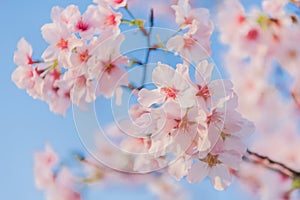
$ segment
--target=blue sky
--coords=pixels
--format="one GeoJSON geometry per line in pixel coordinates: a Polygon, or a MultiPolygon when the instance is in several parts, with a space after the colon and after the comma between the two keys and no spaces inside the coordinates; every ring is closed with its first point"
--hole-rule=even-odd
{"type": "MultiPolygon", "coordinates": [[[[16,67],[13,62],[13,54],[16,49],[17,42],[21,37],[25,37],[32,45],[34,50],[34,57],[38,58],[47,45],[42,38],[40,31],[40,27],[44,24],[50,21],[50,12],[52,7],[56,5],[64,7],[70,4],[78,5],[82,11],[92,2],[90,1],[68,0],[29,0],[25,1],[9,0],[0,0],[0,24],[1,28],[0,47],[0,125],[1,129],[0,152],[1,163],[0,168],[0,191],[1,199],[27,199],[36,200],[43,199],[43,194],[35,188],[33,178],[33,153],[37,150],[43,149],[46,143],[51,144],[55,150],[64,158],[68,158],[73,151],[85,151],[76,132],[71,110],[70,109],[65,117],[61,117],[50,112],[47,104],[38,100],[34,100],[24,91],[17,88],[11,80],[11,74],[16,67]]],[[[136,188],[110,187],[97,190],[90,191],[86,199],[154,199],[154,197],[142,187],[136,188]]],[[[202,199],[241,199],[242,197],[235,186],[224,192],[215,192],[207,179],[202,185],[189,185],[184,182],[182,183],[192,195],[192,199],[198,199],[196,196],[202,199]]],[[[214,49],[219,49],[214,54],[220,53],[219,45],[213,44],[214,49]]],[[[217,64],[222,62],[216,59],[217,64]]]]}

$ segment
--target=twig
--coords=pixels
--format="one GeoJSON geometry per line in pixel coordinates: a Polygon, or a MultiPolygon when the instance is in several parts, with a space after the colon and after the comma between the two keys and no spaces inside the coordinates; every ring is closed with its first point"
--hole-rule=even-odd
{"type": "Polygon", "coordinates": [[[127,4],[125,7],[124,7],[126,11],[131,18],[136,19],[135,17],[129,9],[127,4]]]}
{"type": "Polygon", "coordinates": [[[123,85],[120,87],[126,88],[132,91],[135,90],[140,90],[140,88],[138,88],[135,86],[131,84],[127,84],[129,85],[123,85]]]}
{"type": "Polygon", "coordinates": [[[142,82],[140,89],[144,87],[145,82],[147,75],[147,67],[149,60],[151,51],[156,49],[150,46],[151,44],[151,37],[152,29],[154,25],[154,12],[152,8],[151,10],[149,20],[150,25],[149,30],[147,34],[147,46],[148,46],[145,59],[144,64],[143,63],[144,68],[142,82]]]}

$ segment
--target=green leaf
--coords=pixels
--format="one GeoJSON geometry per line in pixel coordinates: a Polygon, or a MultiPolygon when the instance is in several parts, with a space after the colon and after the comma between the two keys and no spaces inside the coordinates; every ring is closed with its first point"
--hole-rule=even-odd
{"type": "Polygon", "coordinates": [[[295,177],[293,180],[292,185],[292,189],[300,189],[300,177],[295,177]]]}

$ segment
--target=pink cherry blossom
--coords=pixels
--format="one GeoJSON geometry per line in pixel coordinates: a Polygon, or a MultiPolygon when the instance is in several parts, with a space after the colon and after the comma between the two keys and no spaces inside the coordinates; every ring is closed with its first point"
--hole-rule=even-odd
{"type": "Polygon", "coordinates": [[[199,110],[199,107],[195,106],[191,108],[185,109],[180,108],[178,104],[170,102],[164,106],[164,108],[168,114],[168,120],[172,120],[175,125],[169,134],[172,140],[172,144],[168,146],[174,154],[179,155],[183,153],[183,152],[188,155],[194,153],[198,146],[203,146],[202,142],[201,137],[203,137],[203,132],[206,133],[206,122],[205,124],[206,116],[204,111],[199,110]]]}
{"type": "Polygon", "coordinates": [[[76,47],[82,45],[80,40],[75,37],[77,36],[72,35],[69,29],[65,24],[61,23],[57,24],[58,23],[54,23],[50,24],[47,24],[42,27],[42,33],[43,37],[50,45],[44,52],[42,56],[43,60],[47,61],[45,62],[57,60],[59,61],[59,65],[63,66],[67,68],[72,66],[69,60],[71,55],[71,50],[76,47]]]}
{"type": "Polygon", "coordinates": [[[117,37],[113,36],[109,38],[99,45],[93,54],[93,58],[89,62],[90,71],[92,75],[90,76],[97,78],[97,90],[98,94],[102,94],[108,98],[112,97],[114,91],[118,86],[123,85],[128,85],[128,78],[125,69],[120,67],[123,65],[129,65],[127,57],[121,55],[120,51],[120,47],[124,39],[124,35],[118,35],[117,37]]]}
{"type": "Polygon", "coordinates": [[[119,26],[121,22],[122,16],[122,14],[118,12],[114,12],[111,8],[105,5],[99,4],[98,8],[100,13],[99,24],[100,24],[99,29],[105,31],[110,30],[118,34],[120,31],[119,26]]]}
{"type": "Polygon", "coordinates": [[[58,114],[65,115],[66,111],[70,106],[71,105],[70,94],[70,87],[61,84],[60,81],[61,74],[60,73],[57,69],[54,69],[46,75],[44,79],[43,94],[43,100],[45,100],[49,105],[51,111],[58,114]]]}
{"type": "Polygon", "coordinates": [[[192,166],[187,177],[187,180],[192,183],[198,182],[202,182],[206,176],[209,176],[211,181],[214,186],[215,189],[219,190],[223,190],[227,188],[230,185],[231,181],[231,176],[227,168],[226,167],[219,158],[218,155],[214,155],[210,154],[208,156],[201,161],[198,162],[192,166]]]}
{"type": "Polygon", "coordinates": [[[70,172],[66,168],[62,168],[58,175],[56,177],[55,183],[47,188],[45,192],[46,199],[53,200],[82,200],[81,195],[80,193],[76,191],[71,187],[73,182],[74,182],[74,178],[70,172]]]}
{"type": "Polygon", "coordinates": [[[228,114],[225,116],[233,116],[228,118],[222,118],[226,121],[219,121],[223,119],[214,115],[210,117],[210,124],[208,130],[208,139],[210,142],[211,146],[210,150],[200,151],[198,155],[198,161],[193,165],[188,173],[187,178],[190,182],[201,182],[206,176],[210,177],[212,183],[217,190],[224,190],[230,185],[231,181],[231,177],[228,168],[229,167],[233,169],[238,169],[245,151],[245,147],[241,140],[244,134],[251,134],[253,131],[253,125],[245,120],[235,113],[236,114],[228,114]],[[249,130],[241,130],[246,127],[249,130]],[[220,127],[225,127],[221,131],[220,127]]]}
{"type": "Polygon", "coordinates": [[[166,46],[168,50],[173,50],[177,53],[180,53],[180,56],[185,60],[189,62],[193,62],[197,63],[201,60],[208,57],[211,53],[210,46],[210,37],[214,29],[212,21],[210,19],[209,11],[204,8],[191,9],[191,7],[188,0],[179,0],[178,5],[174,5],[171,7],[175,10],[176,16],[176,21],[180,29],[184,29],[189,28],[188,32],[182,35],[176,35],[169,39],[166,46]]]}
{"type": "Polygon", "coordinates": [[[33,62],[32,53],[33,53],[31,45],[23,38],[22,37],[19,41],[17,46],[18,50],[15,52],[14,57],[14,61],[17,66],[21,66],[25,67],[26,66],[30,66],[36,62],[34,60],[33,62]]]}
{"type": "Polygon", "coordinates": [[[34,157],[35,162],[34,167],[35,180],[37,188],[40,189],[44,189],[48,186],[54,183],[54,175],[52,171],[52,169],[57,162],[58,162],[58,158],[56,154],[49,145],[47,145],[45,151],[46,152],[37,152],[34,157]]]}
{"type": "Polygon", "coordinates": [[[174,177],[178,180],[180,180],[187,175],[189,170],[192,165],[192,158],[191,160],[189,156],[183,156],[179,158],[168,167],[168,173],[174,177]]]}
{"type": "Polygon", "coordinates": [[[94,0],[95,3],[102,4],[106,3],[107,4],[115,9],[120,9],[118,8],[125,7],[127,4],[127,0],[103,0],[105,1],[98,0],[94,0]]]}
{"type": "Polygon", "coordinates": [[[53,173],[55,168],[59,161],[58,157],[51,147],[47,145],[45,152],[37,152],[35,155],[35,162],[34,167],[35,179],[37,188],[44,191],[46,199],[53,200],[80,200],[81,198],[80,193],[73,189],[72,186],[74,183],[74,178],[67,168],[63,168],[59,170],[58,174],[53,173]]]}
{"type": "Polygon", "coordinates": [[[213,80],[212,79],[212,74],[214,67],[212,63],[207,63],[209,62],[205,60],[201,62],[196,66],[195,79],[196,80],[194,85],[196,92],[197,99],[200,105],[201,104],[207,104],[204,106],[211,107],[215,107],[223,103],[226,99],[227,98],[233,94],[233,90],[232,89],[233,85],[230,80],[219,79],[213,80]]]}
{"type": "Polygon", "coordinates": [[[197,63],[203,59],[207,58],[211,53],[210,46],[210,42],[209,40],[211,32],[207,35],[203,35],[203,32],[199,30],[199,31],[194,34],[186,33],[183,35],[178,35],[173,37],[169,39],[167,45],[167,49],[172,51],[173,50],[177,53],[179,53],[182,58],[188,62],[192,62],[197,63]]]}
{"type": "MultiPolygon", "coordinates": [[[[17,68],[12,75],[12,79],[19,88],[24,89],[32,96],[46,102],[52,112],[64,115],[72,103],[84,110],[86,103],[94,102],[99,94],[111,99],[116,93],[118,106],[125,102],[124,95],[128,90],[136,102],[130,102],[129,118],[117,119],[117,124],[106,130],[108,138],[126,153],[122,155],[104,141],[98,133],[95,136],[93,154],[111,168],[102,165],[92,158],[79,157],[78,162],[84,166],[87,177],[77,177],[61,162],[51,148],[47,146],[45,153],[36,153],[34,171],[37,188],[43,190],[48,200],[82,200],[79,188],[87,184],[105,184],[115,182],[129,184],[147,184],[161,199],[186,198],[177,192],[178,187],[164,178],[167,173],[179,180],[186,178],[189,183],[200,183],[208,176],[216,190],[225,190],[232,182],[232,174],[243,179],[250,179],[246,171],[239,171],[241,163],[248,158],[246,144],[243,140],[254,132],[254,124],[243,117],[245,115],[256,123],[258,136],[252,136],[259,142],[251,146],[256,150],[271,156],[275,146],[290,146],[277,153],[280,161],[287,163],[297,170],[298,139],[295,135],[296,129],[289,130],[298,124],[299,110],[296,109],[300,94],[297,83],[299,71],[298,67],[300,51],[298,43],[300,28],[297,17],[284,10],[287,0],[263,1],[261,9],[245,10],[238,0],[227,0],[220,8],[217,26],[220,32],[220,41],[229,47],[225,60],[229,74],[233,82],[215,76],[215,66],[207,60],[212,53],[210,39],[214,29],[209,10],[204,8],[193,8],[188,0],[180,0],[176,2],[150,2],[156,5],[165,5],[159,12],[175,11],[175,16],[166,12],[171,24],[176,22],[178,31],[163,42],[159,34],[155,35],[157,40],[153,39],[154,26],[147,30],[147,26],[160,21],[155,9],[149,21],[142,24],[143,19],[135,18],[127,4],[127,0],[94,0],[95,5],[90,5],[82,14],[77,6],[71,5],[65,8],[53,7],[51,14],[52,22],[44,25],[41,29],[43,38],[49,45],[44,51],[39,61],[32,58],[32,47],[23,37],[19,42],[14,57],[17,68]],[[121,33],[120,26],[124,31],[127,25],[139,26],[133,34],[140,34],[146,37],[146,58],[135,58],[134,52],[123,55],[126,36],[121,33]],[[287,102],[281,101],[280,94],[274,92],[278,86],[272,86],[269,82],[274,63],[278,63],[294,77],[296,81],[286,87],[291,90],[287,102]],[[153,58],[157,63],[152,72],[152,82],[154,87],[147,85],[146,80],[139,88],[127,71],[128,67],[144,67],[144,76],[151,69],[150,62],[153,58]],[[156,60],[155,51],[165,47],[176,56],[170,65],[156,60]],[[128,174],[123,172],[146,173],[159,170],[142,176],[128,174]],[[282,137],[284,131],[289,131],[293,134],[286,134],[282,137]],[[272,134],[278,131],[278,138],[272,134]]],[[[267,174],[268,181],[251,174],[252,178],[267,189],[261,190],[264,198],[273,198],[285,195],[291,180],[278,181],[285,185],[273,196],[269,194],[268,180],[280,180],[280,176],[264,171],[259,170],[259,175],[267,174]]],[[[248,169],[246,165],[242,165],[242,170],[248,169]]],[[[275,184],[271,187],[280,187],[275,184]]]]}
{"type": "Polygon", "coordinates": [[[89,102],[87,103],[94,101],[96,98],[95,89],[95,85],[94,81],[90,79],[84,75],[80,75],[75,78],[74,84],[70,92],[71,98],[73,103],[79,106],[82,106],[86,103],[84,102],[89,102]]]}
{"type": "Polygon", "coordinates": [[[21,89],[26,89],[29,94],[34,98],[40,98],[42,97],[42,93],[43,81],[39,76],[41,72],[37,69],[39,68],[33,66],[38,62],[34,61],[33,62],[32,53],[32,48],[30,44],[23,38],[18,42],[18,48],[14,55],[14,61],[18,66],[17,68],[13,73],[11,77],[13,82],[21,89]]]}
{"type": "Polygon", "coordinates": [[[218,23],[218,28],[223,32],[229,33],[225,35],[223,33],[220,37],[220,38],[224,43],[228,43],[234,39],[234,37],[235,27],[240,26],[242,26],[246,20],[246,15],[243,7],[238,0],[230,0],[223,3],[222,10],[218,15],[219,20],[218,23]],[[223,20],[226,18],[230,18],[230,20],[223,20]]]}
{"type": "Polygon", "coordinates": [[[178,4],[176,5],[171,6],[173,10],[174,9],[176,16],[176,22],[182,30],[189,27],[193,24],[195,24],[199,29],[201,25],[202,26],[212,27],[212,21],[210,21],[209,16],[209,10],[208,10],[204,8],[198,8],[192,9],[189,3],[189,0],[178,0],[178,4]]]}
{"type": "Polygon", "coordinates": [[[157,66],[153,71],[152,78],[153,82],[158,88],[150,91],[146,89],[142,89],[138,94],[139,98],[138,99],[141,104],[148,107],[154,104],[159,104],[165,101],[174,100],[181,104],[181,106],[186,107],[192,106],[195,102],[191,88],[181,75],[177,72],[171,67],[167,65],[163,64],[159,62],[157,66]]]}
{"type": "Polygon", "coordinates": [[[278,45],[282,47],[277,49],[276,48],[275,55],[276,57],[279,61],[282,66],[291,74],[299,74],[299,68],[297,63],[299,63],[300,57],[300,50],[299,46],[294,43],[293,41],[297,41],[299,39],[300,31],[300,27],[297,29],[292,31],[290,30],[282,30],[282,34],[283,36],[280,41],[278,45]]]}
{"type": "Polygon", "coordinates": [[[30,96],[31,96],[34,98],[42,98],[43,95],[42,90],[44,82],[43,79],[41,79],[39,72],[36,68],[19,66],[13,73],[11,79],[12,77],[12,81],[21,89],[26,89],[26,90],[30,96]]]}
{"type": "Polygon", "coordinates": [[[70,5],[65,8],[63,8],[56,6],[52,8],[51,13],[51,17],[52,21],[56,24],[63,23],[70,29],[72,29],[77,20],[80,16],[81,15],[79,10],[78,6],[74,5],[70,5]]]}

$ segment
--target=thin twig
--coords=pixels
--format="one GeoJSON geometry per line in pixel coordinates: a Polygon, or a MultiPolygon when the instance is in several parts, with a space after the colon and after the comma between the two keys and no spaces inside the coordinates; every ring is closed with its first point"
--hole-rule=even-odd
{"type": "Polygon", "coordinates": [[[129,9],[127,4],[125,7],[124,7],[126,11],[131,18],[136,19],[135,17],[129,9]]]}
{"type": "Polygon", "coordinates": [[[135,86],[131,84],[127,84],[129,85],[122,85],[121,87],[131,90],[131,91],[136,90],[140,90],[140,88],[138,88],[135,86]]]}
{"type": "Polygon", "coordinates": [[[149,30],[147,34],[147,48],[148,46],[145,59],[143,66],[144,66],[144,68],[142,82],[140,89],[144,87],[145,82],[147,75],[147,67],[149,60],[151,51],[155,49],[149,45],[151,45],[151,37],[152,29],[154,25],[154,12],[152,8],[151,10],[149,20],[150,25],[149,30]]]}

